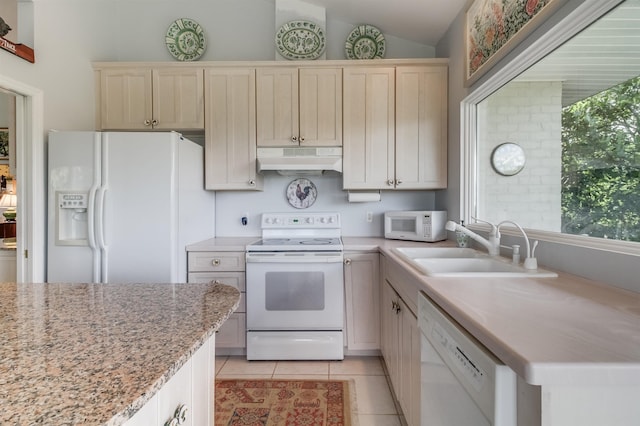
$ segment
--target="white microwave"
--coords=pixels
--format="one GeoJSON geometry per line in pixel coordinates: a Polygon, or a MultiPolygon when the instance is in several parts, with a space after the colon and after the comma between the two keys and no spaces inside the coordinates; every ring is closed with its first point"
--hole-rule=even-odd
{"type": "Polygon", "coordinates": [[[384,223],[385,238],[390,239],[410,240],[415,241],[434,242],[444,240],[448,237],[445,227],[447,219],[447,211],[390,211],[385,213],[384,223]]]}

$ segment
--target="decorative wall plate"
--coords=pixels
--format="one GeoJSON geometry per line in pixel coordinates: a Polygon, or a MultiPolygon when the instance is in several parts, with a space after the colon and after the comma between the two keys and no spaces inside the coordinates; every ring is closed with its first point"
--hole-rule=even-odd
{"type": "Polygon", "coordinates": [[[206,49],[206,42],[203,29],[197,22],[188,18],[182,18],[173,22],[169,27],[166,34],[165,41],[167,47],[171,55],[176,59],[180,61],[193,61],[199,59],[206,49]]]}
{"type": "Polygon", "coordinates": [[[288,22],[282,25],[279,29],[276,34],[275,40],[278,51],[282,56],[288,59],[316,59],[325,51],[326,43],[324,32],[322,28],[313,22],[297,20],[288,22]]]}
{"type": "Polygon", "coordinates": [[[379,59],[384,57],[385,49],[385,37],[379,29],[370,25],[358,25],[349,35],[345,43],[345,51],[347,59],[379,59]]]}
{"type": "Polygon", "coordinates": [[[310,207],[315,201],[317,197],[317,190],[315,185],[309,180],[305,178],[299,178],[290,182],[286,190],[286,194],[289,204],[295,208],[302,209],[310,207]]]}

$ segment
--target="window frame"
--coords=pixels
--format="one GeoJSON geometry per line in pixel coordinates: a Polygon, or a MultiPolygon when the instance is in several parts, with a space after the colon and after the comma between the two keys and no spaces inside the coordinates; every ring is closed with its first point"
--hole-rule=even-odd
{"type": "MultiPolygon", "coordinates": [[[[490,75],[460,102],[460,153],[460,201],[461,217],[470,229],[486,232],[490,229],[488,225],[474,222],[472,218],[478,192],[477,175],[477,105],[504,85],[509,82],[619,4],[625,0],[586,0],[555,25],[543,34],[533,33],[529,40],[534,40],[529,47],[517,54],[511,54],[500,64],[501,68],[490,75]]],[[[529,238],[571,246],[636,255],[640,255],[640,243],[539,230],[525,228],[529,238]]],[[[507,235],[521,235],[517,229],[505,227],[500,232],[507,235]]],[[[517,221],[517,217],[511,219],[517,221]]]]}

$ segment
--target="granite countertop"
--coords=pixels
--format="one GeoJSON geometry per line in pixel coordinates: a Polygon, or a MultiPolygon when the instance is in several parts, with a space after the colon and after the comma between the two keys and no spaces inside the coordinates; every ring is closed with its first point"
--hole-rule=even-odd
{"type": "Polygon", "coordinates": [[[238,306],[240,294],[234,287],[216,284],[29,284],[0,283],[0,407],[0,424],[23,425],[81,424],[85,425],[120,424],[133,415],[193,354],[223,323],[238,306]]]}

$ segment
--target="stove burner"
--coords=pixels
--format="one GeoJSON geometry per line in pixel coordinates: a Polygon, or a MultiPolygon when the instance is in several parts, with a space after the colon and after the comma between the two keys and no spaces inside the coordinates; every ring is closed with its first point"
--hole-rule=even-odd
{"type": "Polygon", "coordinates": [[[276,245],[288,243],[292,240],[289,238],[268,238],[262,240],[262,243],[266,245],[269,244],[276,245]]]}
{"type": "Polygon", "coordinates": [[[332,239],[328,238],[315,238],[313,239],[302,240],[298,243],[303,245],[310,244],[323,245],[332,244],[332,239]]]}

